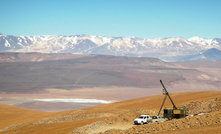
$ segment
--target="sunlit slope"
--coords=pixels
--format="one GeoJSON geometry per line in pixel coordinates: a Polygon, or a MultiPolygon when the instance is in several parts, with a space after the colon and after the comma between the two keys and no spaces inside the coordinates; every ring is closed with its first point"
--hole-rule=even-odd
{"type": "MultiPolygon", "coordinates": [[[[77,113],[76,119],[81,116],[87,118],[76,120],[65,120],[65,119],[61,122],[52,123],[32,124],[26,125],[21,127],[17,127],[12,129],[1,132],[0,133],[58,133],[68,133],[72,132],[76,128],[81,127],[94,122],[98,121],[102,121],[108,118],[111,118],[111,116],[101,117],[96,117],[90,118],[86,115],[97,115],[101,114],[110,115],[119,115],[131,110],[138,109],[159,110],[160,107],[164,98],[164,95],[153,96],[149,97],[139,98],[131,100],[119,102],[92,107],[86,108],[79,110],[75,110],[60,112],[41,112],[32,110],[22,109],[15,107],[8,106],[4,105],[0,105],[1,109],[1,116],[0,118],[1,122],[0,124],[2,128],[15,124],[20,124],[20,123],[40,121],[47,118],[52,118],[66,116],[70,116],[77,113]]],[[[199,91],[197,92],[186,92],[176,93],[170,94],[176,106],[182,105],[189,102],[194,101],[211,100],[209,99],[221,98],[221,91],[199,91]]],[[[165,107],[172,107],[172,105],[168,98],[164,106],[165,107]]],[[[133,122],[130,123],[133,124],[133,122]]]]}
{"type": "MultiPolygon", "coordinates": [[[[86,108],[85,109],[88,113],[97,112],[107,112],[116,113],[123,112],[128,110],[139,109],[148,109],[152,110],[155,109],[159,109],[162,104],[163,100],[165,96],[163,95],[156,95],[158,96],[153,96],[141,98],[134,99],[125,101],[119,102],[103,105],[98,106],[94,107],[86,108]]],[[[170,94],[170,95],[176,106],[177,106],[181,105],[185,103],[189,103],[191,101],[196,101],[207,100],[221,97],[221,92],[219,91],[196,91],[192,92],[186,92],[174,93],[170,94]]],[[[167,99],[164,105],[164,107],[173,107],[172,103],[171,102],[167,96],[167,99]]]]}
{"type": "Polygon", "coordinates": [[[35,122],[41,120],[58,116],[63,116],[63,113],[45,112],[33,110],[12,106],[1,104],[0,105],[0,129],[11,126],[11,125],[15,125],[24,123],[35,122]]]}
{"type": "Polygon", "coordinates": [[[32,110],[11,106],[0,104],[0,129],[1,129],[8,126],[12,125],[17,124],[28,122],[31,122],[36,121],[42,118],[42,115],[46,114],[43,112],[32,110]]]}

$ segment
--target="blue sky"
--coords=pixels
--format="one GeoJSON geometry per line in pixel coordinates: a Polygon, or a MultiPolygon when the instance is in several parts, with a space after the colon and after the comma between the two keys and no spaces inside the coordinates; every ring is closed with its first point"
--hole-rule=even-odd
{"type": "Polygon", "coordinates": [[[215,38],[221,38],[221,0],[0,0],[0,33],[7,35],[14,35],[18,36],[23,35],[28,35],[32,36],[39,35],[78,35],[83,34],[104,36],[123,37],[128,37],[132,36],[142,38],[147,38],[152,39],[162,37],[182,37],[187,39],[196,36],[210,39],[215,38]]]}

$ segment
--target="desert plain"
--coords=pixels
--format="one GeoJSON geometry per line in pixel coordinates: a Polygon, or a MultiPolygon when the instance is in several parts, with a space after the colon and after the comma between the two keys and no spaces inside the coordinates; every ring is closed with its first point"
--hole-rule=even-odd
{"type": "MultiPolygon", "coordinates": [[[[0,55],[0,75],[0,102],[1,114],[0,133],[101,133],[192,133],[220,133],[221,129],[220,125],[221,115],[220,111],[221,85],[221,62],[216,61],[186,62],[174,63],[166,62],[153,58],[143,58],[139,57],[135,58],[97,55],[87,55],[87,56],[68,54],[10,53],[4,53],[0,55]],[[142,114],[156,115],[163,101],[162,88],[159,80],[162,80],[174,101],[177,106],[187,106],[189,114],[184,120],[173,120],[164,124],[156,123],[139,126],[133,124],[133,119],[142,114]],[[181,124],[173,127],[174,122],[181,124]],[[77,102],[76,99],[83,99],[77,102]],[[168,127],[169,122],[172,127],[168,127]]],[[[172,107],[171,101],[167,100],[164,107],[172,107]]]]}

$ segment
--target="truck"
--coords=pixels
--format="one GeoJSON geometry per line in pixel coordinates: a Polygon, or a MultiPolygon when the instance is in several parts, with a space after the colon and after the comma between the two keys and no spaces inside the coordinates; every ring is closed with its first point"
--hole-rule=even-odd
{"type": "Polygon", "coordinates": [[[159,122],[169,121],[167,120],[169,119],[161,116],[152,116],[152,119],[147,121],[150,123],[159,122]]]}
{"type": "Polygon", "coordinates": [[[140,124],[141,125],[149,123],[149,120],[153,119],[148,115],[141,115],[134,120],[134,124],[136,125],[140,124]]]}

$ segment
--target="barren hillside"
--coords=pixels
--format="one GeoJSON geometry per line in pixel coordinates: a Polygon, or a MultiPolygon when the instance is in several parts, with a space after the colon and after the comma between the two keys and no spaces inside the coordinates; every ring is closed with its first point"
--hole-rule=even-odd
{"type": "MultiPolygon", "coordinates": [[[[39,107],[39,102],[25,102],[25,104],[20,103],[19,99],[27,99],[52,98],[73,98],[96,99],[112,100],[119,101],[148,96],[157,95],[162,93],[161,87],[159,80],[163,80],[164,84],[169,88],[170,93],[181,92],[185,91],[220,90],[221,84],[220,70],[221,62],[201,62],[179,63],[168,63],[155,58],[129,57],[122,57],[99,55],[90,55],[56,54],[26,53],[2,53],[0,56],[0,75],[1,73],[0,82],[0,102],[4,104],[7,104],[46,111],[57,111],[61,104],[56,105],[54,108],[48,109],[43,106],[39,107]],[[7,99],[14,102],[10,103],[5,102],[7,99]]],[[[65,109],[71,110],[74,106],[67,106],[65,109]]],[[[43,105],[53,105],[55,104],[43,103],[43,105]]],[[[76,107],[74,108],[82,108],[82,106],[76,107]]]]}
{"type": "MultiPolygon", "coordinates": [[[[62,112],[41,112],[30,110],[13,107],[12,106],[0,105],[1,109],[1,124],[0,122],[1,129],[1,133],[70,133],[97,133],[101,132],[110,133],[126,133],[130,131],[136,133],[134,132],[146,133],[148,127],[154,128],[154,132],[160,132],[157,129],[159,124],[150,124],[142,126],[137,126],[133,125],[133,119],[137,116],[141,114],[145,114],[156,115],[162,103],[164,96],[162,95],[155,96],[147,97],[103,105],[81,109],[62,112]]],[[[220,118],[221,112],[220,114],[221,103],[220,99],[215,98],[221,98],[221,92],[217,91],[199,91],[197,92],[188,92],[172,93],[171,96],[177,106],[185,106],[188,110],[189,116],[185,119],[173,120],[165,123],[173,124],[175,122],[181,123],[179,130],[175,125],[174,128],[162,130],[161,132],[178,132],[183,131],[197,133],[203,132],[197,130],[205,130],[205,132],[213,128],[215,128],[211,131],[215,133],[220,131],[220,125],[219,127],[221,116],[220,118]],[[199,120],[200,125],[191,124],[194,120],[199,120]],[[190,123],[189,127],[186,127],[186,123],[190,123]],[[197,115],[200,113],[207,113],[203,115],[197,115]],[[196,115],[192,117],[189,115],[196,115]]],[[[171,107],[172,105],[168,99],[164,107],[171,107]]],[[[160,124],[161,126],[165,126],[165,124],[160,124]]]]}
{"type": "MultiPolygon", "coordinates": [[[[184,89],[177,88],[178,92],[183,91],[196,91],[199,84],[201,90],[219,90],[221,78],[214,73],[207,73],[211,67],[207,66],[196,67],[194,66],[186,66],[186,64],[180,64],[164,62],[156,58],[128,57],[121,57],[98,55],[90,55],[86,56],[67,54],[52,54],[30,53],[4,53],[0,55],[0,75],[1,73],[0,81],[0,93],[38,93],[43,92],[47,89],[57,89],[72,90],[85,88],[102,87],[132,87],[153,89],[154,88],[160,88],[159,79],[162,79],[165,85],[176,88],[177,85],[185,85],[186,90],[184,89]],[[205,70],[200,70],[202,68],[205,70]]],[[[221,62],[215,62],[213,69],[220,69],[221,62]]],[[[195,64],[201,64],[201,62],[195,64]]]]}

